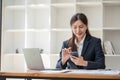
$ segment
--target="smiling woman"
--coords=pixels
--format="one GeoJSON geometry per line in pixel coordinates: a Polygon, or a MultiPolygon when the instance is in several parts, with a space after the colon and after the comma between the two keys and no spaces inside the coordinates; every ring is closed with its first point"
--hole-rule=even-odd
{"type": "Polygon", "coordinates": [[[86,15],[82,13],[78,13],[74,15],[73,16],[71,19],[70,23],[72,31],[72,37],[69,39],[63,42],[62,49],[60,53],[60,58],[57,63],[56,68],[60,68],[65,69],[65,68],[74,69],[104,69],[105,67],[105,58],[102,48],[101,44],[101,40],[98,38],[91,36],[89,32],[88,25],[88,21],[86,15]],[[72,52],[75,51],[77,52],[79,56],[77,57],[74,56],[70,54],[72,52]]]}

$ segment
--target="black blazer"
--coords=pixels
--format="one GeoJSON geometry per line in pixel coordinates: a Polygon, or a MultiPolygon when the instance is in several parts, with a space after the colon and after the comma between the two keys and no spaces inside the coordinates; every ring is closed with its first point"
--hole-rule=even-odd
{"type": "MultiPolygon", "coordinates": [[[[72,69],[104,69],[105,67],[105,58],[102,48],[101,44],[101,40],[92,36],[90,36],[86,35],[86,37],[84,41],[83,47],[81,55],[84,59],[85,60],[89,61],[88,62],[88,66],[87,67],[81,66],[79,66],[75,65],[69,58],[68,61],[64,64],[66,65],[62,65],[62,64],[61,60],[62,56],[60,51],[60,58],[57,63],[56,68],[65,69],[65,68],[72,69]]],[[[67,48],[68,48],[68,40],[67,40],[63,42],[62,48],[61,50],[62,52],[62,49],[67,48]]]]}

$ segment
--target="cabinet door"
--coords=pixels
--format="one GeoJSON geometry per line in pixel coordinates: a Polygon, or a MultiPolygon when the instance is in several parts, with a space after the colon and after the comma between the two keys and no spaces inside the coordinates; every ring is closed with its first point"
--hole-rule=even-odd
{"type": "Polygon", "coordinates": [[[3,31],[3,36],[2,38],[3,42],[2,46],[3,44],[3,53],[16,53],[16,50],[19,48],[20,49],[25,47],[25,31],[24,33],[26,23],[25,16],[25,0],[19,0],[21,1],[17,0],[10,0],[12,1],[7,0],[3,0],[3,10],[2,10],[3,12],[2,19],[3,17],[2,21],[3,19],[2,23],[3,27],[2,31],[3,29],[2,33],[3,31]]]}
{"type": "Polygon", "coordinates": [[[111,41],[113,48],[115,52],[115,54],[119,55],[120,53],[120,40],[119,42],[120,39],[120,35],[119,37],[120,31],[120,27],[119,22],[120,24],[119,20],[120,22],[120,14],[119,16],[120,12],[120,0],[103,0],[103,27],[104,25],[103,29],[104,27],[103,34],[103,41],[111,41]]]}

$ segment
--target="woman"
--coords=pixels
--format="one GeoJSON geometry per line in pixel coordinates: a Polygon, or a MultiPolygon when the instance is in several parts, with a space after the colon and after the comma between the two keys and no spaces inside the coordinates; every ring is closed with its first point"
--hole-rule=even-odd
{"type": "Polygon", "coordinates": [[[78,13],[74,15],[73,16],[71,19],[70,23],[72,31],[72,37],[70,39],[63,42],[62,49],[60,53],[60,58],[57,63],[56,68],[65,69],[65,68],[72,69],[104,69],[105,67],[105,58],[101,45],[101,40],[98,38],[96,38],[90,35],[88,28],[88,21],[86,16],[82,13],[78,13]],[[75,52],[73,51],[77,51],[77,52],[79,56],[77,57],[71,55],[71,52],[75,52]]]}

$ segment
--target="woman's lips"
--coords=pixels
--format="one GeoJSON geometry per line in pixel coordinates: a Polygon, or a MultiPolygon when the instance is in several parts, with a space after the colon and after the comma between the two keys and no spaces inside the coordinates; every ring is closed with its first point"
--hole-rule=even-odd
{"type": "Polygon", "coordinates": [[[77,35],[82,35],[82,33],[77,33],[77,35]]]}

